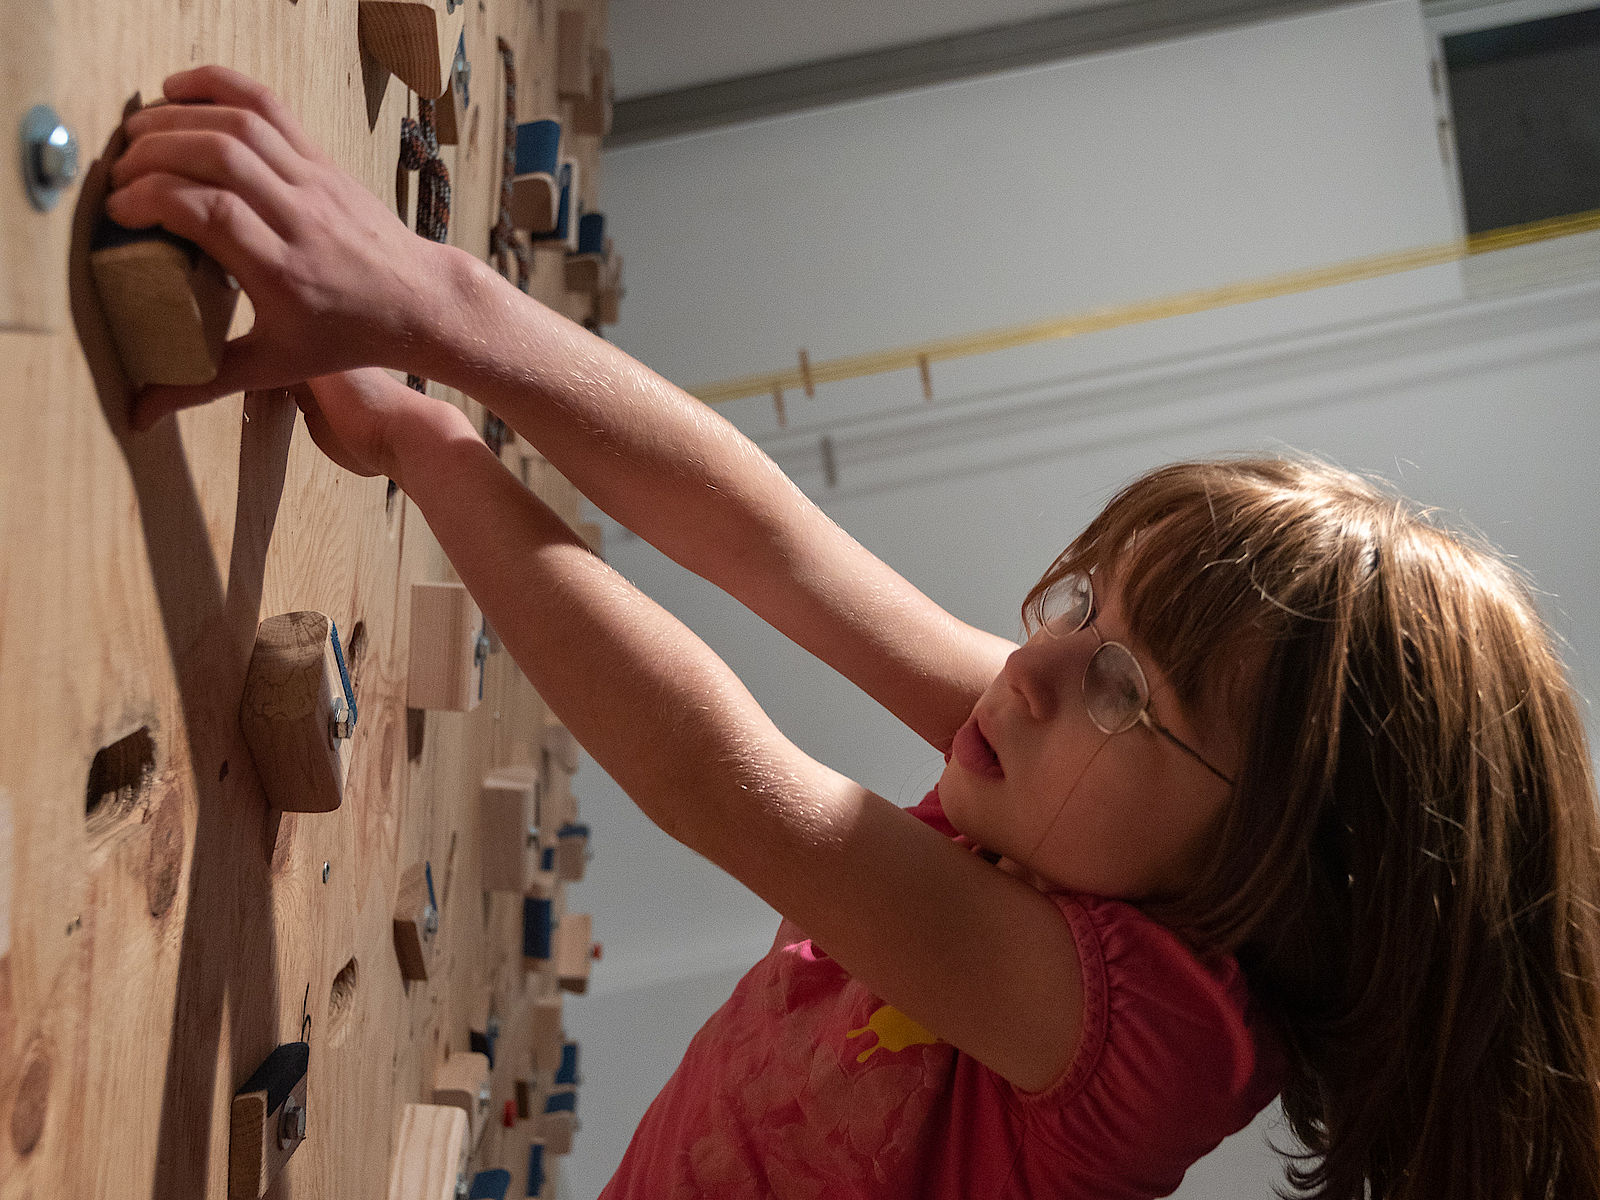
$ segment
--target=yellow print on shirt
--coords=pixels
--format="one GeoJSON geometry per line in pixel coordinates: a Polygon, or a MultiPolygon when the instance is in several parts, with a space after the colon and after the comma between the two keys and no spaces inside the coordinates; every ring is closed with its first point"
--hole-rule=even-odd
{"type": "Polygon", "coordinates": [[[892,1053],[900,1052],[913,1045],[933,1045],[942,1041],[939,1037],[892,1006],[885,1004],[873,1013],[866,1026],[846,1033],[847,1038],[854,1038],[869,1031],[877,1035],[877,1042],[857,1056],[857,1063],[863,1063],[877,1050],[884,1049],[892,1053]]]}

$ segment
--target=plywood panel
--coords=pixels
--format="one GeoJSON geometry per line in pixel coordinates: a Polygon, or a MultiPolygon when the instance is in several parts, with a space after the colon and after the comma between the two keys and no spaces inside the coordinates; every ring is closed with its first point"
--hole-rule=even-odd
{"type": "MultiPolygon", "coordinates": [[[[224,1197],[231,1094],[279,1043],[309,1041],[308,1136],[269,1195],[384,1197],[405,1104],[428,1101],[435,1069],[449,1051],[463,1051],[487,996],[525,1025],[529,998],[554,983],[521,973],[519,897],[485,898],[479,882],[476,802],[484,773],[498,764],[538,762],[544,708],[503,652],[491,657],[484,702],[472,713],[409,714],[405,705],[410,583],[455,578],[423,521],[383,480],[350,477],[321,458],[284,393],[231,397],[135,437],[126,430],[127,388],[87,288],[83,246],[104,174],[103,150],[132,94],[157,95],[164,75],[197,62],[221,61],[269,82],[346,168],[402,208],[416,188],[396,189],[399,124],[416,99],[358,49],[356,0],[170,4],[63,0],[32,5],[0,49],[9,98],[43,90],[79,136],[86,170],[36,238],[8,194],[0,333],[0,889],[0,1197],[224,1197]],[[258,620],[297,609],[328,613],[343,635],[359,707],[343,806],[331,813],[270,811],[237,721],[241,690],[258,620]],[[439,972],[424,984],[401,981],[389,926],[401,871],[424,859],[432,864],[441,910],[439,972]],[[49,46],[74,48],[50,73],[49,46]]],[[[497,201],[502,107],[497,36],[517,49],[519,117],[559,110],[553,79],[554,12],[536,0],[483,0],[466,12],[473,99],[459,146],[444,149],[454,188],[451,241],[483,256],[497,201]]],[[[529,1131],[494,1127],[472,1164],[525,1170],[529,1131]]],[[[531,291],[569,311],[559,252],[539,251],[531,291]]],[[[501,1059],[492,1080],[497,1105],[515,1094],[516,1064],[501,1059]]],[[[591,177],[596,145],[574,143],[591,177]]],[[[570,487],[541,477],[570,509],[570,487]]],[[[526,1032],[506,1045],[527,1058],[526,1032]]],[[[235,334],[252,319],[242,303],[235,334]]]]}

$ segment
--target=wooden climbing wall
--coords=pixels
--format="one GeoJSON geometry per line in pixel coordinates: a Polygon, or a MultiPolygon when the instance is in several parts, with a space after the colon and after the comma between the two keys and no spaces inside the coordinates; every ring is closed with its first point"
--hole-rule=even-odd
{"type": "MultiPolygon", "coordinates": [[[[494,768],[524,764],[541,787],[541,846],[567,818],[575,750],[503,651],[483,663],[482,700],[470,713],[407,708],[412,584],[455,579],[424,521],[384,480],[350,477],[321,458],[284,393],[236,395],[139,436],[126,431],[128,391],[89,284],[85,249],[104,185],[104,150],[131,96],[157,97],[165,74],[200,62],[223,62],[267,82],[346,169],[411,216],[417,177],[398,169],[401,118],[417,113],[417,97],[361,48],[357,0],[42,0],[7,0],[0,60],[6,137],[34,104],[51,105],[79,140],[81,170],[51,212],[30,208],[11,149],[1,202],[0,365],[0,888],[0,1197],[220,1199],[227,1194],[232,1095],[278,1045],[307,1041],[306,1135],[268,1195],[384,1200],[398,1158],[455,1186],[456,1163],[429,1164],[430,1146],[400,1143],[408,1105],[431,1103],[443,1063],[499,1028],[484,1130],[467,1170],[509,1169],[511,1196],[529,1195],[528,1165],[553,1064],[533,1059],[562,994],[556,966],[525,969],[522,895],[482,889],[479,790],[494,768]],[[269,809],[238,715],[259,620],[302,609],[327,613],[341,632],[359,708],[342,805],[330,813],[269,809]],[[402,979],[393,921],[403,872],[429,863],[441,912],[434,966],[426,982],[402,979]]],[[[516,119],[572,115],[555,84],[559,8],[584,11],[590,43],[604,44],[604,0],[468,0],[464,26],[471,99],[458,145],[442,148],[454,190],[449,241],[485,258],[499,202],[505,82],[496,39],[511,46],[517,70],[516,119]]],[[[564,290],[562,248],[536,248],[529,291],[580,321],[593,301],[564,290]]],[[[511,440],[503,459],[571,521],[577,497],[525,444],[511,440]]],[[[583,207],[600,208],[597,137],[567,133],[564,152],[577,163],[583,207]]],[[[581,989],[589,934],[571,917],[557,927],[569,989],[581,989]]],[[[565,888],[541,884],[560,922],[565,888]]],[[[552,1195],[559,1162],[552,1151],[540,1195],[552,1195]]],[[[484,413],[452,395],[482,426],[484,413]]]]}

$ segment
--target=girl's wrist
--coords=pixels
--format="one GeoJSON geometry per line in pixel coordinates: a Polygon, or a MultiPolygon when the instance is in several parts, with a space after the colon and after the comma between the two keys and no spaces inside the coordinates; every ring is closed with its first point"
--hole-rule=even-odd
{"type": "Polygon", "coordinates": [[[453,457],[452,450],[465,443],[481,444],[481,439],[466,414],[444,400],[419,396],[417,403],[406,405],[395,414],[389,430],[387,463],[385,473],[409,494],[416,488],[425,485],[429,476],[448,470],[447,464],[453,457]]]}

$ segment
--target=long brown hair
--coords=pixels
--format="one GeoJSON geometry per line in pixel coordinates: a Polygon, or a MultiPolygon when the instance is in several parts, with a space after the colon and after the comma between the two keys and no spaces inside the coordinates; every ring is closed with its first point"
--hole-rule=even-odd
{"type": "Polygon", "coordinates": [[[1600,1197],[1600,824],[1585,734],[1572,690],[1523,580],[1496,553],[1438,527],[1430,514],[1359,477],[1315,461],[1242,459],[1169,465],[1127,486],[1053,565],[1024,603],[1024,621],[1036,621],[1045,591],[1069,570],[1115,569],[1129,625],[1189,705],[1209,680],[1235,688],[1249,749],[1203,876],[1187,895],[1148,907],[1202,949],[1236,953],[1258,996],[1282,1021],[1292,1063],[1282,1105],[1305,1150],[1289,1163],[1289,1184],[1321,1200],[1600,1197]],[[1240,678],[1239,664],[1266,662],[1259,678],[1240,678]]]}

